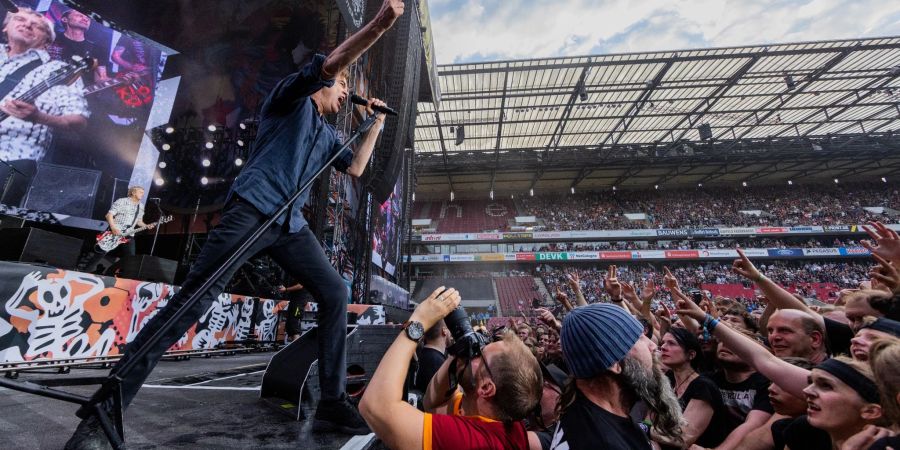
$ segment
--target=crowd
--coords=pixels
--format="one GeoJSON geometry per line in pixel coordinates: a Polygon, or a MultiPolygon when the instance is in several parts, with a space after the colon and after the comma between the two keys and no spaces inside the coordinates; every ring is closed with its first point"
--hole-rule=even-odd
{"type": "MultiPolygon", "coordinates": [[[[461,300],[455,289],[441,287],[422,300],[382,360],[361,400],[360,410],[376,435],[390,448],[465,449],[722,449],[839,449],[848,450],[900,448],[900,235],[877,222],[868,230],[873,240],[861,243],[874,253],[860,285],[844,290],[834,307],[816,308],[782,287],[784,269],[780,264],[756,265],[740,251],[728,274],[715,275],[752,285],[761,295],[753,302],[711,297],[696,288],[709,276],[691,268],[618,270],[615,266],[606,271],[548,272],[543,275],[571,291],[557,290],[558,314],[551,308],[535,308],[534,319],[511,319],[495,328],[473,330],[459,304],[461,300]],[[417,409],[402,393],[409,377],[411,390],[421,394],[417,409]],[[672,302],[658,301],[668,295],[672,302]]],[[[803,276],[822,276],[845,268],[821,267],[803,276]]]]}
{"type": "Polygon", "coordinates": [[[837,184],[828,186],[774,186],[733,188],[623,191],[535,197],[522,197],[520,200],[524,215],[530,215],[543,220],[542,229],[558,231],[600,229],[671,228],[727,226],[771,226],[857,224],[884,219],[885,215],[867,211],[865,207],[882,207],[900,210],[900,191],[881,184],[837,184]],[[624,214],[646,214],[644,220],[630,220],[624,214]]]}
{"type": "Polygon", "coordinates": [[[518,246],[518,251],[552,251],[595,251],[638,250],[695,250],[718,249],[732,249],[738,246],[746,248],[795,248],[852,247],[859,246],[858,241],[852,239],[830,238],[781,239],[765,238],[742,239],[700,240],[690,239],[663,241],[615,241],[584,243],[556,243],[532,245],[533,246],[523,245],[518,246]]]}

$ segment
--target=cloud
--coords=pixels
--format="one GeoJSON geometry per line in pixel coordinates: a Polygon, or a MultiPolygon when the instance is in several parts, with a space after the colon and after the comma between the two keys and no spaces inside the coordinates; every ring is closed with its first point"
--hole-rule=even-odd
{"type": "Polygon", "coordinates": [[[553,0],[431,0],[432,18],[438,62],[442,64],[496,60],[711,47],[896,35],[900,34],[900,2],[879,0],[687,0],[553,0]]]}

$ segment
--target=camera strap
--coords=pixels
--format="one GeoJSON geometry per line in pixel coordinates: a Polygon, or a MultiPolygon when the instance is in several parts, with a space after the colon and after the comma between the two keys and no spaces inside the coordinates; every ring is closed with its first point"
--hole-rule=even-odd
{"type": "MultiPolygon", "coordinates": [[[[452,396],[457,389],[458,385],[457,372],[457,363],[459,360],[459,358],[454,358],[451,362],[448,368],[449,387],[445,395],[448,398],[452,398],[452,396]]],[[[471,360],[467,360],[465,365],[463,371],[467,368],[471,360]]]]}

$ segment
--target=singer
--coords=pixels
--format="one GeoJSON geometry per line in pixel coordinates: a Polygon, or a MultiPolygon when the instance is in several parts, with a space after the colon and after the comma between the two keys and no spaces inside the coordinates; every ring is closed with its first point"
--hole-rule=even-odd
{"type": "MultiPolygon", "coordinates": [[[[403,0],[385,0],[376,16],[327,56],[317,55],[304,68],[280,81],[268,96],[262,106],[256,148],[231,188],[219,225],[212,231],[180,290],[129,344],[117,367],[129,360],[160,327],[169,320],[183,303],[230,255],[252,230],[264,222],[341,147],[335,128],[326,121],[323,115],[337,113],[348,98],[348,66],[379,39],[404,12],[403,0]]],[[[346,332],[346,309],[349,293],[344,280],[335,270],[300,212],[309,194],[303,196],[257,242],[231,272],[226,273],[190,312],[179,319],[160,342],[147,353],[122,380],[123,406],[128,406],[163,354],[201,317],[244,261],[256,253],[265,251],[289,274],[309,290],[318,303],[318,354],[321,397],[314,416],[313,432],[332,431],[350,434],[368,434],[370,430],[356,408],[345,397],[346,377],[345,340],[346,332]]],[[[356,177],[362,176],[385,118],[381,115],[362,140],[355,154],[348,151],[336,160],[335,168],[356,177]]],[[[96,448],[107,441],[94,415],[80,423],[65,448],[96,448]]],[[[385,106],[380,100],[370,99],[367,112],[374,115],[373,106],[385,106]]]]}

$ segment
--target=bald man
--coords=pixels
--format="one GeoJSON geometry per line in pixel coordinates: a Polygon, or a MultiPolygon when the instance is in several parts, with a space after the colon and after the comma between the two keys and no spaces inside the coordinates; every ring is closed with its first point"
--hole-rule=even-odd
{"type": "Polygon", "coordinates": [[[817,318],[804,311],[792,309],[781,309],[772,314],[767,324],[768,340],[774,354],[779,357],[800,357],[808,359],[815,364],[819,363],[828,358],[828,352],[826,347],[824,330],[817,318]]]}

